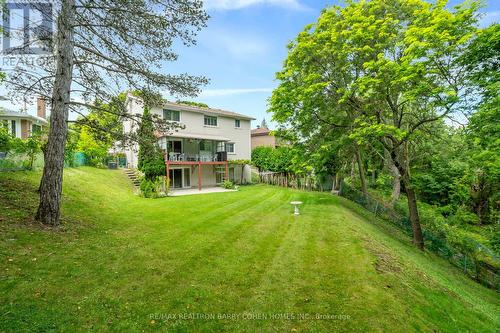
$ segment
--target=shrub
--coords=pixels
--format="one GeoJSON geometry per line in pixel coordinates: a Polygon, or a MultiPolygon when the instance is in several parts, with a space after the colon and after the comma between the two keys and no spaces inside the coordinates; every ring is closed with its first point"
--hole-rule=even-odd
{"type": "Polygon", "coordinates": [[[11,136],[8,131],[7,128],[3,127],[0,126],[0,152],[8,153],[11,148],[11,136]]]}
{"type": "Polygon", "coordinates": [[[143,179],[140,184],[140,188],[142,195],[146,198],[151,198],[155,189],[155,185],[154,184],[151,180],[145,179],[143,179]]]}
{"type": "Polygon", "coordinates": [[[14,161],[6,159],[0,159],[0,170],[3,169],[14,169],[19,168],[19,164],[14,161]]]}
{"type": "Polygon", "coordinates": [[[235,188],[234,183],[229,180],[225,180],[222,185],[223,188],[228,189],[233,189],[235,188]]]}
{"type": "Polygon", "coordinates": [[[165,174],[165,163],[162,155],[159,153],[150,159],[146,160],[142,162],[140,170],[144,175],[145,178],[155,182],[159,177],[166,175],[165,174]]]}
{"type": "Polygon", "coordinates": [[[465,208],[464,207],[460,207],[456,212],[456,213],[448,218],[449,222],[454,225],[475,225],[479,224],[479,217],[475,214],[469,211],[465,208]]]}
{"type": "Polygon", "coordinates": [[[159,177],[154,182],[144,177],[141,181],[140,188],[142,196],[146,198],[157,198],[166,197],[168,193],[169,182],[167,179],[165,182],[165,177],[159,177]]]}

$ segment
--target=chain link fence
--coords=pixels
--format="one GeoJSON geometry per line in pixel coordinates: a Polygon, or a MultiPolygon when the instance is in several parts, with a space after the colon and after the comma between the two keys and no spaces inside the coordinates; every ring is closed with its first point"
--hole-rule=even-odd
{"type": "Polygon", "coordinates": [[[35,170],[39,170],[43,168],[43,155],[41,152],[31,156],[25,153],[21,153],[11,152],[8,153],[4,152],[0,152],[0,172],[15,171],[35,170]]]}
{"type": "MultiPolygon", "coordinates": [[[[493,289],[500,290],[500,282],[498,276],[500,264],[498,256],[490,249],[473,239],[465,237],[460,241],[463,245],[461,250],[451,245],[445,232],[434,232],[424,227],[423,234],[426,248],[431,251],[448,260],[454,265],[463,270],[463,272],[475,280],[493,289]]],[[[343,182],[339,195],[355,202],[376,215],[378,217],[393,224],[410,236],[412,236],[412,226],[408,216],[402,215],[378,200],[357,190],[343,182]]]]}

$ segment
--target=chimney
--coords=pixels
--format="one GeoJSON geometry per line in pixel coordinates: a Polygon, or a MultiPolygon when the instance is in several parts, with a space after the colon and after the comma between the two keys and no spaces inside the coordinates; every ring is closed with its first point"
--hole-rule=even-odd
{"type": "Polygon", "coordinates": [[[45,98],[41,97],[38,97],[37,100],[37,116],[41,118],[46,119],[46,102],[45,98]]]}

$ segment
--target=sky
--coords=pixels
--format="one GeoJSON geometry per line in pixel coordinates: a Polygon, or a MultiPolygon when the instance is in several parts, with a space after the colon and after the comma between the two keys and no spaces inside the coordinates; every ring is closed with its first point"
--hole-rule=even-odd
{"type": "MultiPolygon", "coordinates": [[[[258,119],[252,123],[254,128],[265,117],[272,128],[271,116],[267,111],[267,100],[278,83],[275,80],[275,73],[279,71],[287,54],[287,45],[307,25],[316,21],[322,9],[331,5],[342,5],[342,0],[204,0],[205,7],[210,17],[206,27],[198,34],[197,45],[188,48],[178,44],[175,48],[179,56],[178,61],[166,63],[162,70],[166,73],[183,73],[206,76],[211,81],[197,98],[183,98],[206,103],[211,107],[224,109],[248,115],[258,119]]],[[[482,27],[495,22],[500,22],[500,1],[490,0],[482,10],[485,14],[481,22],[482,27]]],[[[7,101],[0,101],[0,106],[16,109],[21,107],[14,107],[7,101]]],[[[28,112],[35,115],[35,105],[28,106],[28,112]]],[[[452,0],[450,6],[457,5],[460,1],[452,0]]],[[[165,92],[167,98],[173,99],[165,92]]],[[[0,96],[3,90],[0,86],[0,96]]]]}
{"type": "Polygon", "coordinates": [[[203,75],[211,81],[203,90],[199,97],[194,100],[206,103],[211,107],[220,108],[248,115],[258,119],[252,123],[254,128],[265,117],[269,124],[271,117],[267,112],[267,100],[276,86],[275,73],[279,71],[287,54],[287,45],[306,25],[315,21],[324,7],[339,3],[334,0],[215,0],[205,0],[205,7],[210,17],[206,28],[199,33],[197,46],[178,50],[180,57],[176,63],[170,65],[176,72],[184,70],[191,74],[203,75]]]}
{"type": "MultiPolygon", "coordinates": [[[[207,27],[198,35],[198,44],[194,47],[179,49],[179,60],[170,66],[176,73],[185,71],[191,74],[205,76],[211,80],[199,97],[194,100],[206,103],[211,107],[221,108],[248,115],[258,119],[252,123],[254,127],[265,117],[272,127],[271,116],[267,111],[267,100],[276,86],[275,73],[279,71],[287,54],[286,46],[307,25],[316,21],[322,9],[331,5],[341,5],[343,1],[329,0],[205,0],[205,7],[210,17],[207,27]]],[[[500,1],[490,0],[486,7],[481,10],[486,13],[480,25],[486,26],[494,22],[500,22],[500,1]]],[[[450,1],[452,7],[461,1],[450,1]]]]}

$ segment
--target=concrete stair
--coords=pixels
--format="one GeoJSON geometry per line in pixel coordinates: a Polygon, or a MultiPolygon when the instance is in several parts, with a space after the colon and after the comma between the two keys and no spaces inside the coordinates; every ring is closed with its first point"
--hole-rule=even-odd
{"type": "Polygon", "coordinates": [[[125,173],[132,182],[135,187],[139,187],[140,186],[140,182],[138,178],[137,177],[135,170],[131,169],[124,169],[124,171],[125,173]]]}

